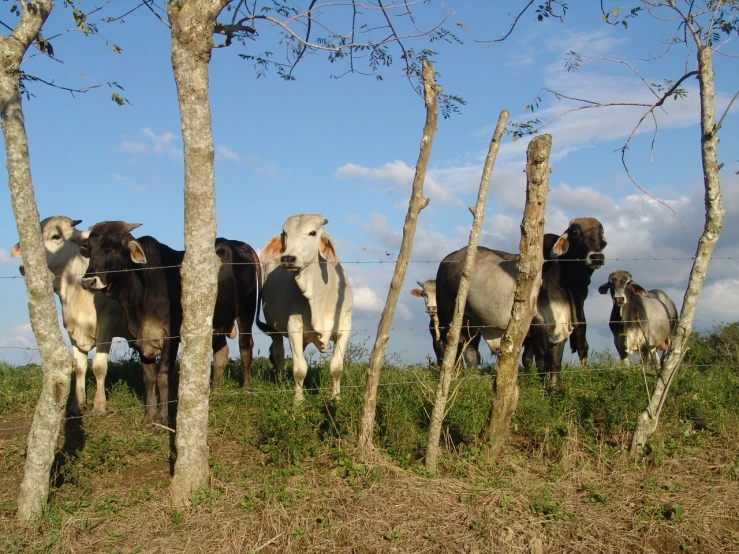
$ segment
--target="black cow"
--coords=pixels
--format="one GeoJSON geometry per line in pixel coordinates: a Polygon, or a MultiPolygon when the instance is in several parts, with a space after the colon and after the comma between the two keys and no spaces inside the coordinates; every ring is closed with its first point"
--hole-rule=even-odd
{"type": "MultiPolygon", "coordinates": [[[[114,221],[98,223],[92,227],[80,252],[91,260],[81,283],[84,289],[104,291],[105,295],[120,302],[127,317],[129,330],[136,340],[131,344],[138,350],[142,360],[146,390],[144,423],[149,428],[153,423],[164,424],[167,420],[167,406],[174,379],[170,380],[170,372],[176,358],[182,320],[180,267],[185,252],[171,249],[148,235],[135,240],[130,232],[140,225],[114,221]],[[156,356],[161,356],[158,369],[155,362],[156,356]]],[[[236,272],[233,266],[222,266],[219,272],[219,296],[213,318],[214,334],[214,375],[220,378],[228,358],[226,335],[233,336],[234,319],[239,319],[242,335],[242,362],[251,360],[251,325],[256,308],[256,293],[251,292],[260,284],[257,271],[252,266],[236,272]],[[250,268],[254,287],[242,287],[250,268]],[[252,298],[253,306],[249,309],[248,300],[252,298]]],[[[249,260],[245,243],[221,239],[215,245],[221,259],[249,260]]],[[[244,368],[245,377],[251,371],[244,368]]]]}
{"type": "MultiPolygon", "coordinates": [[[[567,230],[560,236],[550,235],[545,242],[545,262],[542,274],[542,282],[537,301],[537,310],[526,340],[524,363],[535,361],[541,375],[551,375],[553,385],[558,381],[565,342],[577,324],[583,325],[582,338],[584,342],[584,303],[593,270],[602,266],[606,259],[602,252],[606,245],[601,223],[593,218],[576,218],[571,221],[567,230]]],[[[518,255],[479,247],[472,273],[465,314],[471,325],[479,327],[492,352],[499,348],[501,337],[506,328],[510,317],[516,285],[518,255]]],[[[466,247],[448,255],[441,263],[437,275],[437,298],[439,322],[442,332],[442,340],[451,320],[461,275],[466,247]]]]}

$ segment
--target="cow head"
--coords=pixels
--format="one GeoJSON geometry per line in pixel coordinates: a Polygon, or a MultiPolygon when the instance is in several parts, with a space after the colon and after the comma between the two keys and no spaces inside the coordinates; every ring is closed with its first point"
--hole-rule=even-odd
{"type": "MultiPolygon", "coordinates": [[[[46,255],[48,268],[56,276],[60,276],[69,261],[77,255],[81,238],[83,233],[75,228],[82,220],[73,220],[65,216],[54,216],[45,219],[40,222],[42,237],[46,255]]],[[[22,257],[20,244],[16,243],[9,252],[12,257],[22,257]]],[[[25,275],[24,265],[20,264],[19,269],[21,275],[25,275]]]]}
{"type": "Polygon", "coordinates": [[[333,244],[324,227],[329,221],[322,216],[313,214],[302,214],[289,217],[283,226],[282,234],[274,237],[266,244],[261,253],[261,262],[266,263],[279,257],[281,267],[297,274],[309,265],[323,260],[336,264],[338,260],[333,244]]]}
{"type": "Polygon", "coordinates": [[[596,218],[576,218],[571,220],[568,228],[556,241],[549,254],[550,259],[563,258],[561,259],[583,260],[587,267],[593,269],[599,269],[605,262],[603,251],[607,244],[604,234],[602,225],[596,218]]]}
{"type": "Polygon", "coordinates": [[[424,282],[416,281],[421,288],[411,290],[411,295],[415,297],[423,298],[426,306],[426,313],[430,315],[437,315],[436,280],[428,280],[424,282]]]}
{"type": "Polygon", "coordinates": [[[82,280],[82,287],[88,290],[97,290],[109,292],[111,284],[119,279],[121,271],[135,269],[135,265],[146,264],[147,260],[140,243],[134,239],[130,232],[141,225],[137,223],[129,224],[122,221],[101,222],[91,227],[87,235],[85,244],[80,248],[81,254],[90,259],[86,274],[82,280]]]}
{"type": "Polygon", "coordinates": [[[607,282],[598,288],[599,294],[605,294],[610,291],[614,306],[622,306],[628,303],[628,292],[630,291],[634,294],[641,296],[647,296],[648,292],[641,286],[633,282],[631,274],[623,270],[618,270],[611,273],[607,282]]]}

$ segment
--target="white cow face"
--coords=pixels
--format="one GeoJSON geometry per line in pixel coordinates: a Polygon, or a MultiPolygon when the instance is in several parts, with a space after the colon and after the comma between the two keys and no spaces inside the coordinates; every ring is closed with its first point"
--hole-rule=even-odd
{"type": "Polygon", "coordinates": [[[271,239],[263,249],[261,257],[263,263],[279,257],[281,266],[289,271],[298,273],[310,265],[323,261],[338,263],[338,258],[330,238],[325,232],[323,227],[329,222],[323,216],[312,214],[301,214],[289,217],[284,225],[282,234],[271,239]]]}
{"type": "Polygon", "coordinates": [[[424,282],[416,281],[421,288],[411,290],[411,295],[415,297],[422,297],[425,303],[427,314],[432,315],[437,314],[436,280],[428,280],[424,282]]]}
{"type": "MultiPolygon", "coordinates": [[[[56,275],[60,275],[70,260],[78,255],[79,249],[79,241],[83,238],[83,232],[75,228],[83,220],[73,220],[65,216],[52,216],[41,221],[42,238],[46,254],[48,268],[56,275]]],[[[19,242],[11,250],[11,256],[16,257],[22,256],[19,242]]],[[[22,264],[19,269],[24,275],[24,268],[22,264]]]]}

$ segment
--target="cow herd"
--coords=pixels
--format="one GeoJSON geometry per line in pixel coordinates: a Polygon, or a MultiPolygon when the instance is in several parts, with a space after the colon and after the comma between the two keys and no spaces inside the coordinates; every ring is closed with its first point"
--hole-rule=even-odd
{"type": "MultiPolygon", "coordinates": [[[[144,423],[148,427],[166,424],[173,368],[179,345],[182,320],[180,269],[185,252],[172,249],[149,236],[134,238],[131,232],[140,225],[120,221],[100,222],[84,232],[76,228],[82,221],[56,215],[41,221],[42,238],[56,293],[60,297],[64,327],[68,331],[74,352],[76,383],[70,410],[77,414],[86,406],[85,379],[89,351],[97,349],[91,366],[96,379],[95,412],[106,411],[104,383],[112,337],[125,338],[140,354],[146,390],[144,423]]],[[[219,387],[228,358],[227,337],[238,338],[245,387],[250,386],[253,341],[252,322],[271,337],[270,359],[278,373],[283,371],[285,360],[283,338],[287,338],[292,351],[295,405],[303,401],[303,383],[309,368],[303,350],[312,343],[324,354],[333,340],[330,368],[333,397],[339,398],[344,354],[351,334],[352,288],[325,227],[329,220],[317,214],[301,214],[287,218],[281,233],[270,239],[259,254],[245,242],[218,238],[213,246],[220,261],[217,298],[213,318],[213,388],[219,387]]],[[[561,235],[545,234],[543,271],[536,312],[523,346],[523,363],[535,363],[540,372],[557,382],[566,340],[586,366],[588,351],[584,305],[593,272],[604,264],[606,241],[601,223],[593,218],[576,218],[561,235]]],[[[510,317],[516,283],[518,255],[479,247],[470,280],[457,356],[474,368],[480,362],[479,343],[482,338],[495,354],[510,317]]],[[[662,290],[647,291],[633,281],[628,271],[614,271],[598,291],[611,294],[613,301],[610,326],[620,358],[626,363],[631,352],[657,361],[656,349],[664,350],[677,322],[675,305],[662,290]]],[[[421,283],[410,294],[424,298],[435,355],[441,360],[460,282],[466,247],[447,255],[440,264],[435,279],[421,283]]],[[[22,256],[19,243],[11,249],[11,256],[22,256]]]]}

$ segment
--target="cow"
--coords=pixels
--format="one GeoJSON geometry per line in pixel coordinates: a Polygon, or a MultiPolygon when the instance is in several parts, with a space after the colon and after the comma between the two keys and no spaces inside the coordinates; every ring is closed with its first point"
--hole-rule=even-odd
{"type": "Polygon", "coordinates": [[[614,342],[622,362],[628,365],[630,353],[638,353],[643,360],[650,358],[658,367],[659,361],[656,350],[665,351],[676,326],[678,316],[675,304],[663,291],[656,289],[648,291],[633,281],[631,274],[623,270],[617,270],[610,274],[607,282],[598,288],[601,295],[610,292],[613,302],[609,325],[614,338],[614,342]]]}
{"type": "MultiPolygon", "coordinates": [[[[428,280],[424,282],[416,281],[420,288],[411,290],[410,295],[424,299],[426,311],[430,318],[429,325],[429,331],[431,335],[433,348],[437,359],[437,363],[441,364],[443,358],[444,350],[442,345],[437,311],[436,284],[436,280],[428,280]]],[[[463,325],[461,331],[459,349],[464,348],[463,358],[468,367],[473,368],[477,368],[480,362],[479,345],[481,338],[479,331],[472,333],[468,326],[463,325]]]]}
{"type": "MultiPolygon", "coordinates": [[[[606,263],[603,251],[607,244],[601,223],[595,218],[577,218],[570,221],[568,228],[554,240],[545,241],[544,264],[542,271],[542,282],[537,299],[537,309],[526,339],[524,363],[534,360],[541,375],[550,377],[553,385],[558,383],[564,345],[576,325],[584,322],[584,301],[592,272],[606,263]]],[[[500,339],[508,324],[514,299],[519,255],[479,247],[470,279],[469,291],[464,314],[473,327],[479,327],[492,352],[500,346],[500,339]]],[[[443,340],[452,316],[466,252],[466,247],[447,255],[440,265],[437,274],[437,299],[439,320],[443,340]]]]}
{"type": "MultiPolygon", "coordinates": [[[[215,242],[216,252],[221,262],[218,275],[218,293],[214,315],[214,329],[216,325],[215,317],[219,317],[218,326],[224,327],[235,318],[238,325],[239,349],[243,375],[243,388],[251,388],[251,372],[254,343],[252,329],[258,307],[262,280],[260,259],[257,254],[249,244],[239,241],[218,237],[215,242]]],[[[227,336],[221,334],[214,334],[213,345],[214,357],[217,353],[224,358],[217,363],[214,358],[212,385],[214,389],[219,387],[222,381],[222,377],[228,358],[228,349],[225,341],[227,336]]],[[[229,338],[234,338],[232,328],[229,338]]]]}
{"type": "MultiPolygon", "coordinates": [[[[72,343],[75,362],[75,395],[69,409],[70,415],[79,415],[85,407],[86,401],[85,381],[90,350],[96,349],[92,362],[92,369],[96,379],[96,390],[93,407],[94,413],[104,413],[107,408],[104,384],[107,371],[108,359],[113,337],[133,338],[129,332],[125,315],[119,303],[101,293],[85,290],[81,285],[81,278],[88,268],[88,260],[80,254],[80,242],[84,232],[74,228],[82,222],[65,216],[55,216],[44,219],[40,223],[48,267],[53,275],[53,287],[60,300],[63,323],[72,343]]],[[[12,257],[22,257],[20,244],[16,244],[10,251],[12,257]]],[[[20,273],[24,275],[24,266],[20,265],[20,273]]]]}
{"type": "Polygon", "coordinates": [[[264,280],[262,290],[262,308],[265,321],[256,320],[260,329],[271,336],[270,358],[278,374],[282,374],[285,359],[283,337],[287,336],[293,357],[294,405],[300,405],[304,399],[303,384],[309,368],[303,351],[310,342],[322,353],[326,353],[330,339],[334,342],[333,351],[329,366],[333,384],[332,392],[334,400],[339,398],[344,355],[350,337],[353,296],[349,280],[340,263],[331,239],[324,229],[329,220],[318,214],[300,214],[289,217],[284,224],[282,233],[271,238],[259,254],[264,267],[264,280]]]}
{"type": "MultiPolygon", "coordinates": [[[[146,391],[144,424],[148,429],[167,422],[170,387],[175,380],[170,380],[180,341],[179,333],[182,321],[180,266],[184,257],[184,251],[175,250],[149,236],[136,239],[130,233],[141,224],[120,221],[100,222],[91,227],[81,251],[90,261],[81,285],[88,290],[102,291],[106,296],[119,301],[128,320],[129,331],[135,339],[133,345],[139,353],[142,361],[146,391]],[[157,355],[161,358],[158,368],[156,362],[157,355]]],[[[240,318],[248,328],[241,328],[242,340],[239,345],[251,351],[251,324],[247,321],[249,311],[254,314],[256,306],[241,308],[240,278],[222,264],[218,276],[219,290],[213,317],[214,377],[219,381],[228,358],[228,349],[225,336],[235,337],[234,319],[240,318]]],[[[220,239],[214,244],[220,259],[256,259],[247,251],[245,243],[220,239]]],[[[258,284],[258,271],[252,268],[253,282],[258,284]]],[[[242,362],[251,360],[251,352],[247,356],[242,350],[242,362]]],[[[244,368],[245,379],[250,372],[250,368],[244,368]]],[[[244,295],[256,302],[256,295],[244,295]]]]}

